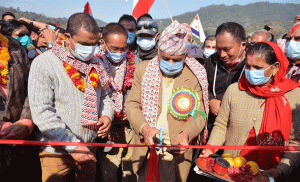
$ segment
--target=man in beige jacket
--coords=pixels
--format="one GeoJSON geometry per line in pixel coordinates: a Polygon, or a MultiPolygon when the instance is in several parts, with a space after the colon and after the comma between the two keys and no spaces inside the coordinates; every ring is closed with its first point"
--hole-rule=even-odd
{"type": "MultiPolygon", "coordinates": [[[[135,132],[134,141],[135,144],[141,144],[152,145],[159,142],[156,136],[162,128],[163,132],[163,144],[170,145],[189,145],[192,139],[199,135],[203,128],[207,129],[205,116],[208,112],[208,91],[207,78],[205,69],[194,59],[187,56],[187,32],[184,26],[175,21],[164,30],[158,44],[158,55],[150,61],[145,61],[138,64],[135,71],[133,86],[125,104],[125,112],[135,132]],[[191,114],[197,110],[203,114],[191,114]],[[195,101],[191,100],[191,95],[195,96],[195,101]],[[182,116],[183,111],[189,114],[182,116]],[[179,93],[174,95],[174,91],[179,93]],[[179,95],[184,97],[177,97],[179,95]]],[[[161,148],[158,152],[158,169],[160,181],[186,181],[192,161],[192,149],[175,148],[161,148]]],[[[149,147],[138,147],[133,150],[132,161],[133,159],[133,169],[137,176],[139,181],[145,181],[148,168],[148,162],[147,158],[150,152],[149,147]]]]}

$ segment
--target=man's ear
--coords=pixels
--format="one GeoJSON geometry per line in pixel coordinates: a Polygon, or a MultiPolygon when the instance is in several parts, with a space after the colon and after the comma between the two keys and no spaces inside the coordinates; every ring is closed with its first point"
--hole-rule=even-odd
{"type": "Polygon", "coordinates": [[[158,32],[156,36],[156,41],[158,41],[160,37],[161,34],[158,32]]]}
{"type": "Polygon", "coordinates": [[[70,44],[71,39],[70,41],[71,37],[70,33],[64,33],[65,41],[67,44],[70,44]]]}
{"type": "Polygon", "coordinates": [[[242,42],[241,45],[244,51],[245,49],[246,51],[247,42],[242,42]]]}

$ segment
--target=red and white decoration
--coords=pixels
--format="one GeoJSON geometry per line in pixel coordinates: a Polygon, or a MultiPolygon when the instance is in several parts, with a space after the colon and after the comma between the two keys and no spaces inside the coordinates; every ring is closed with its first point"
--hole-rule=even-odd
{"type": "Polygon", "coordinates": [[[132,14],[135,18],[139,18],[142,15],[148,13],[151,7],[155,0],[133,0],[133,9],[132,14]]]}

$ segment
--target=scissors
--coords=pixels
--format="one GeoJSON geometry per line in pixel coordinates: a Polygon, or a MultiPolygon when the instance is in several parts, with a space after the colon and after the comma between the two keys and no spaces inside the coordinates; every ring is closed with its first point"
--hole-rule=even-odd
{"type": "MultiPolygon", "coordinates": [[[[159,137],[160,143],[159,142],[158,146],[162,145],[163,135],[163,130],[164,129],[160,128],[160,133],[159,137]]],[[[159,147],[155,150],[159,151],[161,147],[159,147]]]]}

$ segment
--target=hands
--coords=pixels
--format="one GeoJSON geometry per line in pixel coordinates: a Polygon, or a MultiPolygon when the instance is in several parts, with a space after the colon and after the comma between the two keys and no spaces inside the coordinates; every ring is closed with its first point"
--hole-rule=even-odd
{"type": "Polygon", "coordinates": [[[80,163],[86,164],[91,166],[92,167],[96,167],[96,161],[97,161],[95,156],[94,155],[89,149],[87,146],[79,146],[73,151],[74,152],[70,154],[74,159],[76,161],[80,163]]]}
{"type": "MultiPolygon", "coordinates": [[[[186,131],[182,131],[184,132],[180,133],[174,143],[175,147],[177,145],[188,145],[188,143],[189,137],[187,132],[186,131]]],[[[166,150],[170,153],[174,155],[178,155],[183,154],[188,151],[188,148],[179,148],[173,147],[175,148],[169,148],[166,150]]]]}
{"type": "Polygon", "coordinates": [[[46,28],[42,29],[40,29],[40,35],[44,37],[45,37],[47,43],[50,42],[55,42],[55,41],[57,38],[58,37],[56,32],[54,32],[47,24],[46,28]]]}
{"type": "Polygon", "coordinates": [[[160,134],[160,130],[159,130],[148,125],[146,125],[142,128],[142,132],[144,137],[144,141],[146,145],[153,145],[154,143],[153,137],[157,134],[159,135],[160,134]]]}
{"type": "Polygon", "coordinates": [[[24,139],[30,131],[27,126],[20,122],[22,120],[18,121],[17,122],[10,125],[6,128],[0,133],[0,138],[3,139],[20,140],[24,139]]]}
{"type": "Polygon", "coordinates": [[[103,138],[107,136],[108,136],[108,134],[111,128],[111,124],[112,126],[110,118],[107,116],[104,116],[100,117],[100,118],[97,125],[99,126],[98,133],[97,131],[98,137],[102,137],[103,138]]]}
{"type": "Polygon", "coordinates": [[[216,116],[217,116],[220,108],[221,102],[220,100],[216,99],[212,99],[211,101],[210,99],[209,105],[212,113],[216,116]]]}
{"type": "Polygon", "coordinates": [[[204,149],[204,151],[203,149],[199,157],[207,157],[211,154],[213,154],[212,150],[208,149],[204,149]]]}
{"type": "Polygon", "coordinates": [[[30,20],[24,17],[20,17],[22,18],[18,19],[18,21],[23,21],[29,24],[30,24],[30,20]]]}

